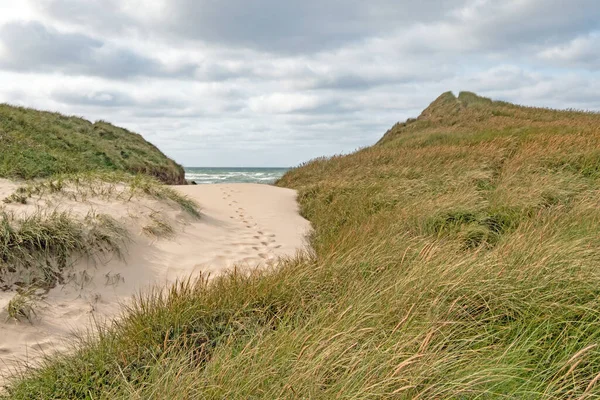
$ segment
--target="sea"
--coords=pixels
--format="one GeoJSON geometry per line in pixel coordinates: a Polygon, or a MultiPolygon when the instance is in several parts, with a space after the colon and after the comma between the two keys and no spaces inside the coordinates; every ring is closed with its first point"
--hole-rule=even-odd
{"type": "Polygon", "coordinates": [[[253,183],[272,184],[278,179],[284,175],[290,168],[243,168],[187,167],[185,169],[187,180],[191,180],[198,184],[233,183],[253,183]]]}

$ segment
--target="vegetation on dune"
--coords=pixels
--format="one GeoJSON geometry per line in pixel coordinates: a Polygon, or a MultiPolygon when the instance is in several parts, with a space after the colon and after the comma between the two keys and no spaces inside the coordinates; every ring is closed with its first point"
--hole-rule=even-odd
{"type": "Polygon", "coordinates": [[[142,136],[102,121],[92,123],[81,118],[0,104],[0,177],[16,179],[27,179],[49,177],[56,174],[103,170],[108,171],[123,171],[135,174],[146,174],[168,184],[185,184],[183,168],[167,157],[156,147],[144,140],[142,136]]]}
{"type": "Polygon", "coordinates": [[[20,321],[24,319],[30,322],[37,315],[35,311],[37,300],[35,290],[31,288],[20,291],[10,300],[6,307],[8,316],[8,318],[16,321],[20,321]]]}
{"type": "Polygon", "coordinates": [[[101,329],[98,339],[84,339],[74,354],[49,359],[42,368],[14,381],[6,397],[18,399],[37,398],[270,398],[512,398],[600,398],[600,207],[600,115],[520,107],[463,93],[456,97],[450,93],[442,95],[419,118],[394,126],[377,145],[346,156],[315,160],[287,173],[277,184],[298,189],[302,213],[313,223],[312,253],[283,262],[277,270],[240,274],[233,272],[212,281],[187,282],[161,293],[157,291],[139,296],[113,328],[101,329]]]}
{"type": "MultiPolygon", "coordinates": [[[[83,216],[55,210],[47,212],[38,207],[33,213],[19,213],[19,206],[43,200],[46,207],[53,202],[59,203],[64,199],[83,203],[90,199],[99,199],[128,202],[137,197],[143,196],[169,203],[196,218],[200,217],[199,207],[194,201],[171,188],[146,175],[133,176],[123,172],[94,172],[57,176],[44,180],[30,181],[17,188],[15,192],[3,199],[3,203],[15,206],[8,210],[0,208],[0,289],[5,290],[20,288],[40,287],[47,288],[65,280],[68,273],[67,267],[81,257],[102,261],[114,255],[121,259],[130,235],[124,225],[109,215],[90,212],[83,216]]],[[[149,225],[142,228],[143,232],[156,237],[170,237],[174,232],[174,228],[154,211],[149,217],[149,225]]]]}
{"type": "Polygon", "coordinates": [[[65,270],[76,257],[87,257],[93,260],[101,260],[105,257],[115,254],[120,257],[129,239],[128,231],[117,221],[108,215],[91,213],[83,220],[63,212],[44,213],[40,211],[30,215],[19,217],[5,211],[0,211],[0,288],[4,290],[20,287],[25,288],[37,287],[48,288],[65,279],[65,270]]]}
{"type": "Polygon", "coordinates": [[[154,212],[149,215],[150,223],[147,225],[142,227],[142,232],[147,235],[151,237],[158,238],[170,238],[175,235],[175,231],[173,227],[166,221],[162,218],[158,212],[154,212]]]}
{"type": "Polygon", "coordinates": [[[26,182],[13,193],[2,200],[6,204],[27,204],[30,198],[41,198],[48,195],[62,195],[72,200],[79,201],[85,201],[93,196],[105,199],[113,199],[129,201],[138,196],[146,196],[163,201],[169,201],[175,203],[185,212],[196,218],[200,218],[200,207],[195,201],[175,190],[162,184],[157,180],[149,176],[140,174],[136,175],[120,172],[84,172],[86,173],[56,175],[47,179],[26,182]]]}

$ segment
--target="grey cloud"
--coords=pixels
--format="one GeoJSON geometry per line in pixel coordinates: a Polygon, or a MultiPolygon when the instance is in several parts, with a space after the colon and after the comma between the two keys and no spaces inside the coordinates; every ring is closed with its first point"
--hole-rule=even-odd
{"type": "Polygon", "coordinates": [[[51,93],[51,99],[57,102],[76,108],[89,108],[97,110],[126,110],[129,114],[141,117],[154,118],[198,118],[203,115],[196,110],[191,111],[187,108],[188,104],[178,99],[170,98],[165,96],[152,98],[139,98],[118,90],[87,90],[80,88],[76,90],[72,89],[64,89],[56,90],[51,93]]]}
{"type": "Polygon", "coordinates": [[[504,91],[521,87],[538,83],[539,76],[538,74],[537,80],[534,74],[529,73],[518,67],[510,65],[502,65],[476,74],[467,81],[468,85],[473,87],[474,91],[478,92],[496,90],[504,90],[504,91]]]}
{"type": "MultiPolygon", "coordinates": [[[[218,47],[241,48],[291,55],[306,54],[339,48],[353,43],[360,44],[371,38],[398,39],[385,41],[385,46],[391,54],[401,49],[404,55],[430,55],[436,52],[468,51],[515,52],[524,46],[545,47],[600,27],[600,8],[595,0],[525,0],[519,1],[433,0],[420,1],[376,0],[367,2],[359,0],[254,0],[163,0],[160,15],[146,20],[140,19],[135,9],[121,6],[128,1],[104,0],[91,0],[85,3],[75,0],[43,0],[47,13],[60,20],[86,28],[95,27],[108,35],[133,32],[144,37],[165,40],[200,41],[218,47]]],[[[208,66],[200,69],[197,78],[208,80],[224,80],[249,75],[250,71],[234,71],[223,68],[208,66]]],[[[332,82],[342,88],[346,85],[371,85],[368,81],[358,82],[332,82]]]]}
{"type": "Polygon", "coordinates": [[[600,29],[600,8],[595,0],[533,0],[511,1],[485,1],[471,0],[462,4],[458,4],[450,13],[436,13],[436,19],[429,21],[419,21],[403,26],[377,38],[381,41],[373,40],[371,45],[378,45],[379,50],[386,49],[390,52],[398,51],[400,54],[435,57],[474,54],[496,58],[509,56],[514,57],[528,57],[542,49],[558,44],[594,30],[600,29]]]}
{"type": "Polygon", "coordinates": [[[314,87],[317,88],[329,89],[348,90],[357,90],[366,89],[385,83],[385,80],[372,79],[356,74],[342,74],[338,76],[328,77],[324,77],[315,82],[314,87]]]}
{"type": "Polygon", "coordinates": [[[119,3],[113,0],[94,0],[84,7],[77,0],[44,0],[46,11],[55,18],[84,26],[90,25],[102,30],[116,32],[135,29],[150,37],[161,29],[166,34],[174,34],[186,40],[195,40],[235,47],[254,48],[262,51],[293,54],[299,52],[311,52],[334,48],[369,36],[383,34],[396,27],[416,20],[427,21],[434,20],[457,5],[456,0],[429,0],[417,2],[411,1],[400,3],[396,0],[375,0],[367,2],[360,0],[257,0],[253,1],[241,0],[172,0],[164,2],[163,18],[152,21],[151,25],[140,24],[136,19],[122,11],[119,3]]]}
{"type": "Polygon", "coordinates": [[[600,47],[600,30],[587,35],[581,35],[566,43],[544,49],[538,53],[539,59],[563,66],[576,66],[586,68],[592,70],[596,70],[600,69],[600,54],[598,50],[600,47]]]}
{"type": "Polygon", "coordinates": [[[136,101],[130,96],[124,93],[118,92],[108,92],[106,91],[94,92],[84,95],[79,92],[71,91],[57,91],[52,94],[53,99],[66,104],[75,105],[109,107],[118,107],[131,106],[136,104],[136,101]]]}
{"type": "Polygon", "coordinates": [[[299,114],[315,116],[323,114],[330,115],[343,116],[342,118],[346,117],[346,115],[355,112],[359,110],[359,108],[350,105],[343,102],[339,100],[331,100],[320,104],[312,106],[306,107],[301,107],[297,109],[289,111],[292,114],[299,114]]]}
{"type": "Polygon", "coordinates": [[[13,22],[0,27],[0,41],[8,52],[0,62],[0,68],[22,71],[36,71],[61,72],[73,74],[98,76],[112,78],[124,78],[143,75],[148,76],[184,76],[192,74],[193,70],[188,65],[176,71],[168,71],[157,61],[127,49],[110,46],[99,40],[77,33],[63,33],[36,22],[13,22]]]}
{"type": "Polygon", "coordinates": [[[129,29],[135,30],[136,22],[132,17],[121,11],[119,6],[120,0],[88,0],[84,1],[78,0],[36,0],[40,9],[53,18],[73,24],[97,29],[103,31],[118,33],[122,33],[129,29]]]}
{"type": "MultiPolygon", "coordinates": [[[[394,66],[395,59],[388,59],[386,63],[380,68],[373,67],[367,68],[364,67],[356,68],[356,72],[338,71],[319,76],[309,85],[310,88],[346,91],[364,91],[383,86],[396,85],[409,83],[417,81],[438,80],[451,77],[455,73],[447,71],[439,65],[434,66],[430,65],[430,60],[424,59],[421,65],[417,66],[413,59],[410,64],[394,66]]],[[[349,61],[353,63],[358,63],[357,58],[349,61]]]]}
{"type": "Polygon", "coordinates": [[[485,34],[487,38],[493,38],[492,42],[496,42],[504,47],[524,42],[534,42],[540,45],[545,45],[562,41],[566,37],[573,37],[590,30],[600,27],[600,9],[596,0],[529,0],[515,3],[505,2],[490,2],[490,7],[482,8],[479,13],[475,13],[471,20],[477,18],[481,21],[478,27],[478,32],[485,34]]]}
{"type": "Polygon", "coordinates": [[[596,0],[529,0],[509,7],[508,2],[499,2],[475,15],[480,21],[474,33],[478,34],[482,39],[482,45],[495,50],[509,50],[515,46],[532,45],[544,47],[561,42],[566,38],[572,38],[591,30],[600,28],[600,9],[596,0]]]}
{"type": "Polygon", "coordinates": [[[22,69],[33,68],[40,64],[49,66],[78,64],[92,57],[94,51],[102,47],[102,42],[93,39],[81,34],[61,34],[53,30],[49,30],[40,23],[10,23],[0,27],[0,39],[8,50],[8,56],[2,60],[2,65],[22,69]]]}

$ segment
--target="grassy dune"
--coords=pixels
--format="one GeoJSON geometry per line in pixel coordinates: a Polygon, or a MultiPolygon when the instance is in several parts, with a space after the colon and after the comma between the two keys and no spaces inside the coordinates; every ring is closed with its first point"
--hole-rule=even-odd
{"type": "Polygon", "coordinates": [[[183,168],[167,157],[156,147],[144,140],[142,136],[102,121],[92,123],[81,118],[69,117],[59,114],[0,104],[0,177],[16,179],[42,178],[65,173],[77,173],[89,171],[124,171],[129,173],[150,175],[167,184],[185,184],[183,168]]]}
{"type": "Polygon", "coordinates": [[[197,398],[407,398],[499,398],[552,399],[600,397],[600,211],[600,115],[520,107],[463,93],[456,97],[449,92],[436,100],[419,118],[394,126],[377,145],[346,156],[315,160],[287,173],[277,184],[298,189],[302,212],[313,224],[312,253],[284,262],[277,271],[226,275],[209,284],[201,280],[141,295],[112,329],[102,329],[99,339],[83,339],[73,355],[51,358],[43,368],[13,382],[8,398],[178,399],[197,398]]]}

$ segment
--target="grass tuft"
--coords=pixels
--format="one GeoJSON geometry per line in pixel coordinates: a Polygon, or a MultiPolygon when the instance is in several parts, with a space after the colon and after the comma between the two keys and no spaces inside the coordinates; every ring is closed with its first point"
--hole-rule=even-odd
{"type": "Polygon", "coordinates": [[[35,289],[32,288],[25,290],[18,293],[9,301],[6,308],[9,319],[12,319],[16,321],[21,321],[23,318],[30,322],[37,316],[35,309],[37,302],[35,295],[35,289]]]}
{"type": "Polygon", "coordinates": [[[0,213],[0,283],[5,290],[17,286],[28,287],[32,285],[51,287],[63,280],[65,269],[78,258],[85,257],[95,260],[115,254],[121,255],[129,238],[128,231],[111,217],[106,215],[90,215],[83,221],[63,212],[44,213],[40,211],[24,217],[18,217],[4,211],[0,213]]]}
{"type": "Polygon", "coordinates": [[[129,183],[132,196],[140,192],[160,200],[169,200],[177,204],[186,212],[195,218],[199,218],[201,217],[199,205],[195,201],[171,188],[160,184],[154,180],[141,175],[135,175],[129,183]]]}
{"type": "Polygon", "coordinates": [[[142,228],[142,232],[151,237],[158,238],[169,238],[174,236],[175,232],[174,228],[170,225],[167,221],[163,220],[157,212],[154,212],[149,215],[150,223],[142,228]]]}

